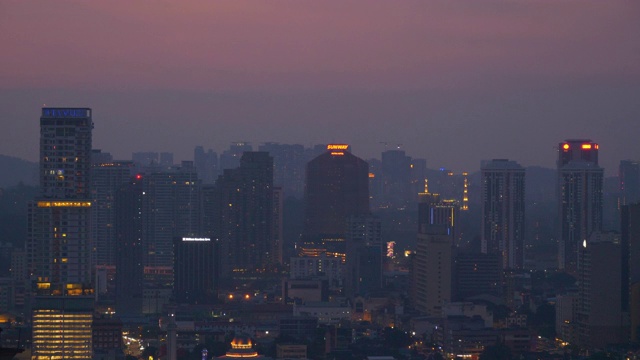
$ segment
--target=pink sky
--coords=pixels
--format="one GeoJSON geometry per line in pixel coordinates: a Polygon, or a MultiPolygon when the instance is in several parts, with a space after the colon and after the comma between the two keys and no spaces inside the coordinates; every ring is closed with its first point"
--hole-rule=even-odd
{"type": "MultiPolygon", "coordinates": [[[[521,156],[526,164],[547,164],[548,160],[533,160],[539,152],[513,153],[519,142],[491,137],[506,119],[536,108],[536,102],[554,108],[545,116],[558,118],[542,126],[552,127],[567,116],[583,116],[594,110],[566,111],[561,104],[574,104],[605,97],[598,107],[604,114],[616,114],[613,126],[600,129],[594,120],[585,119],[594,131],[575,131],[575,119],[563,123],[558,133],[530,132],[550,146],[567,137],[588,136],[617,149],[609,164],[625,157],[640,157],[638,146],[617,142],[618,134],[603,138],[602,130],[624,128],[638,120],[638,105],[619,101],[626,88],[639,89],[640,73],[640,2],[630,1],[357,1],[251,1],[159,1],[137,2],[85,1],[0,2],[0,91],[14,102],[0,101],[0,109],[34,125],[12,127],[13,117],[0,119],[13,133],[32,132],[37,125],[37,106],[76,104],[64,91],[95,94],[83,99],[99,114],[114,116],[97,127],[96,140],[106,151],[115,146],[110,142],[125,123],[142,130],[151,122],[164,124],[152,138],[138,137],[145,148],[134,149],[129,135],[116,139],[123,156],[131,151],[167,148],[186,158],[195,144],[222,149],[232,140],[276,141],[306,144],[341,136],[367,150],[365,155],[376,155],[378,140],[394,136],[417,156],[429,156],[435,149],[423,146],[415,133],[433,131],[433,125],[422,127],[419,120],[439,115],[452,125],[442,127],[443,134],[456,134],[485,122],[492,131],[462,135],[466,140],[480,136],[497,146],[481,156],[500,157],[499,150],[521,156]],[[176,148],[169,135],[176,129],[175,115],[193,111],[188,118],[204,117],[208,100],[172,99],[172,109],[152,111],[165,105],[143,95],[146,91],[237,93],[288,94],[264,108],[219,109],[226,117],[214,123],[212,142],[195,132],[184,137],[199,142],[176,148]],[[342,109],[336,99],[300,98],[296,107],[308,100],[310,112],[328,108],[325,116],[292,126],[290,139],[276,138],[280,132],[251,133],[256,124],[274,123],[286,126],[306,110],[288,111],[287,95],[333,91],[356,93],[361,109],[342,109]],[[366,92],[425,92],[431,93],[429,106],[421,107],[419,99],[407,104],[390,101],[382,110],[367,109],[366,92]],[[367,134],[370,144],[358,138],[362,126],[385,121],[375,114],[396,115],[405,132],[379,126],[367,134]],[[307,134],[319,118],[337,118],[335,126],[350,122],[346,132],[307,134]],[[128,93],[135,93],[142,108],[134,109],[126,100],[128,93]],[[100,92],[119,93],[125,100],[103,98],[100,92]],[[120,107],[122,112],[109,112],[108,107],[120,107]],[[135,113],[135,119],[126,119],[125,113],[135,113]],[[264,117],[265,108],[273,112],[271,117],[264,117]],[[488,99],[495,105],[482,109],[488,99]]],[[[0,153],[34,159],[37,131],[21,145],[7,132],[0,136],[0,153]]],[[[466,168],[482,160],[443,154],[442,162],[468,161],[466,168]]],[[[193,126],[206,126],[207,122],[194,121],[193,126]]]]}

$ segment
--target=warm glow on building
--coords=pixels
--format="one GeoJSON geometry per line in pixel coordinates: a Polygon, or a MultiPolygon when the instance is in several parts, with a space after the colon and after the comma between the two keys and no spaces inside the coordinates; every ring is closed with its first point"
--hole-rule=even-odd
{"type": "Polygon", "coordinates": [[[349,146],[348,144],[328,144],[327,146],[327,150],[348,150],[349,146]]]}
{"type": "Polygon", "coordinates": [[[260,355],[252,348],[253,346],[251,339],[244,337],[237,337],[232,340],[231,345],[231,349],[223,356],[219,357],[220,359],[231,358],[249,358],[260,359],[264,357],[260,355]]]}
{"type": "Polygon", "coordinates": [[[91,207],[91,202],[83,201],[40,201],[36,203],[39,208],[54,207],[91,207]]]}
{"type": "Polygon", "coordinates": [[[63,310],[44,310],[35,310],[33,314],[33,329],[32,348],[33,354],[32,359],[36,360],[53,359],[92,359],[92,327],[93,316],[92,312],[66,312],[63,310]]]}

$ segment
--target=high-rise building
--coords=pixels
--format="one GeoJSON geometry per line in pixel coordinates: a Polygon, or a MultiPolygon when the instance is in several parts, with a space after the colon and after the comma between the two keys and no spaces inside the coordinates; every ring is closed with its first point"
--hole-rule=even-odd
{"type": "Polygon", "coordinates": [[[481,169],[482,177],[482,220],[481,241],[482,253],[501,254],[504,269],[522,269],[524,264],[525,206],[525,170],[517,162],[504,159],[495,159],[490,161],[483,162],[481,169]]]}
{"type": "Polygon", "coordinates": [[[92,237],[94,241],[94,264],[98,266],[115,266],[115,261],[117,254],[116,250],[115,217],[116,206],[115,202],[116,198],[116,193],[120,187],[129,181],[133,167],[133,162],[129,161],[114,161],[102,162],[108,160],[101,157],[96,157],[95,151],[92,158],[93,165],[91,171],[91,183],[93,207],[92,214],[92,237]]]}
{"type": "Polygon", "coordinates": [[[192,235],[200,233],[201,218],[200,193],[200,183],[195,169],[191,161],[184,161],[181,166],[164,171],[158,171],[142,175],[144,192],[143,201],[143,215],[145,259],[144,264],[149,267],[158,267],[171,269],[173,265],[173,238],[192,235]]]}
{"type": "Polygon", "coordinates": [[[578,344],[584,348],[603,348],[608,345],[626,342],[628,334],[624,325],[622,306],[622,272],[620,234],[593,232],[590,237],[581,244],[578,257],[578,276],[579,294],[577,314],[578,344]]]}
{"type": "Polygon", "coordinates": [[[305,165],[307,161],[304,146],[297,144],[289,144],[265,143],[259,147],[259,150],[268,152],[274,158],[274,185],[281,187],[287,197],[292,196],[298,198],[302,198],[304,190],[305,165]]]}
{"type": "Polygon", "coordinates": [[[27,243],[28,265],[35,295],[32,318],[33,322],[32,359],[90,359],[92,355],[91,334],[91,324],[93,308],[92,260],[91,253],[91,194],[90,183],[92,131],[93,126],[91,108],[43,108],[40,120],[40,196],[29,205],[27,243]]]}
{"type": "Polygon", "coordinates": [[[233,169],[237,168],[240,164],[240,160],[244,152],[249,152],[253,150],[251,144],[247,142],[235,142],[230,145],[229,149],[226,150],[221,153],[219,158],[220,170],[223,171],[226,169],[233,169]]]}
{"type": "Polygon", "coordinates": [[[347,221],[346,248],[346,268],[345,291],[346,295],[352,298],[357,295],[364,296],[374,291],[382,289],[383,263],[383,245],[380,219],[372,215],[350,216],[347,221]]]}
{"type": "Polygon", "coordinates": [[[440,201],[437,194],[431,194],[425,187],[425,192],[420,194],[421,202],[419,208],[419,224],[415,254],[412,266],[412,302],[417,310],[428,315],[435,316],[441,315],[442,306],[452,300],[453,250],[453,246],[456,206],[452,207],[440,201]]]}
{"type": "Polygon", "coordinates": [[[203,146],[196,146],[194,150],[194,162],[198,175],[201,180],[203,184],[213,184],[218,175],[218,157],[217,153],[210,149],[205,152],[203,146]]]}
{"type": "Polygon", "coordinates": [[[116,310],[119,316],[140,316],[143,310],[144,268],[144,252],[145,254],[143,224],[144,216],[144,187],[142,174],[132,177],[129,183],[123,186],[117,191],[115,200],[116,216],[114,221],[116,237],[116,249],[119,256],[116,257],[116,310]]]}
{"type": "Polygon", "coordinates": [[[217,242],[207,237],[177,237],[174,241],[174,251],[175,259],[174,270],[175,274],[174,289],[174,297],[177,302],[182,303],[213,303],[217,298],[218,274],[219,259],[218,259],[217,242]]]}
{"type": "Polygon", "coordinates": [[[214,236],[220,243],[221,255],[221,277],[226,277],[235,272],[250,272],[261,270],[277,261],[272,252],[273,246],[273,213],[274,209],[273,178],[273,161],[267,152],[245,152],[240,160],[240,166],[235,169],[226,169],[216,182],[214,199],[216,203],[214,209],[214,236]]]}
{"type": "Polygon", "coordinates": [[[583,241],[587,239],[592,232],[601,230],[602,226],[603,190],[603,170],[598,164],[598,157],[599,145],[589,140],[567,140],[559,144],[558,155],[558,189],[560,222],[559,245],[559,268],[571,274],[576,274],[578,253],[583,241]]]}
{"type": "Polygon", "coordinates": [[[445,225],[436,225],[429,227],[426,233],[418,233],[413,268],[415,280],[415,298],[413,302],[416,309],[422,313],[432,316],[440,316],[443,304],[451,302],[452,290],[452,238],[445,225]]]}
{"type": "Polygon", "coordinates": [[[369,180],[368,163],[350,153],[348,144],[328,144],[325,152],[307,163],[305,197],[305,219],[302,250],[314,249],[320,252],[328,252],[344,255],[345,251],[344,241],[347,228],[347,220],[350,216],[369,215],[369,180]]]}
{"type": "Polygon", "coordinates": [[[622,258],[621,262],[622,266],[622,306],[623,312],[629,314],[630,320],[630,341],[635,342],[640,341],[640,262],[637,260],[640,259],[640,203],[633,204],[622,206],[621,213],[621,252],[622,258]]]}
{"type": "Polygon", "coordinates": [[[403,150],[388,150],[382,153],[382,184],[383,206],[395,209],[406,208],[408,204],[415,196],[411,191],[411,167],[412,161],[411,157],[407,156],[403,150]]]}
{"type": "Polygon", "coordinates": [[[632,204],[640,201],[640,161],[622,160],[619,166],[619,175],[620,205],[632,204]]]}

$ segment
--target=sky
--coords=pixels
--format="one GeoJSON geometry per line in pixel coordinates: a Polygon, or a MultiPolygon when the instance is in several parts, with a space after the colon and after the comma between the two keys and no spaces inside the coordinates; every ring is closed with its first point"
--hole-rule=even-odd
{"type": "Polygon", "coordinates": [[[0,154],[38,161],[40,107],[92,107],[94,125],[93,146],[112,153],[117,159],[129,159],[135,151],[174,151],[176,160],[191,160],[196,144],[221,152],[233,141],[248,141],[256,147],[266,141],[309,145],[334,142],[351,143],[354,155],[364,158],[380,157],[382,151],[399,147],[414,158],[426,158],[429,167],[473,172],[479,170],[481,159],[510,158],[525,166],[554,167],[558,143],[565,139],[585,138],[600,143],[600,162],[609,176],[615,174],[621,159],[640,159],[640,1],[402,1],[353,0],[325,1],[155,1],[135,2],[94,0],[90,1],[1,1],[0,11],[0,154]]]}

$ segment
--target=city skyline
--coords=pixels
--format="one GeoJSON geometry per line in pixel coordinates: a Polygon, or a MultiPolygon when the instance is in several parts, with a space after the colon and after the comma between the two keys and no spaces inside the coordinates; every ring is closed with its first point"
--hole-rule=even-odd
{"type": "Polygon", "coordinates": [[[89,106],[97,113],[94,145],[123,160],[136,151],[172,151],[178,160],[191,159],[196,144],[220,151],[233,141],[249,141],[256,147],[263,142],[314,144],[338,142],[351,143],[355,154],[367,160],[399,144],[411,156],[427,159],[430,168],[447,167],[457,172],[478,169],[481,161],[508,156],[523,165],[553,168],[557,142],[567,138],[590,138],[604,146],[600,162],[608,175],[616,173],[619,160],[634,159],[640,151],[634,124],[640,113],[634,95],[640,87],[637,44],[640,27],[635,18],[639,4],[624,2],[523,2],[451,3],[405,1],[400,3],[326,2],[315,4],[282,3],[272,6],[232,2],[208,3],[195,1],[182,4],[138,5],[124,9],[103,2],[32,5],[19,3],[3,4],[0,43],[13,54],[0,60],[0,107],[4,131],[0,139],[0,153],[35,161],[37,125],[30,121],[41,107],[89,106]]]}

